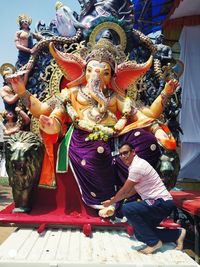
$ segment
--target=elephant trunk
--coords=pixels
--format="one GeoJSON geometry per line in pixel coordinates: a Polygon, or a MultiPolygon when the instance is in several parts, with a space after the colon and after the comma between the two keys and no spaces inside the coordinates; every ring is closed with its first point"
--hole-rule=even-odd
{"type": "Polygon", "coordinates": [[[102,82],[100,77],[96,76],[93,76],[91,80],[88,82],[88,86],[91,98],[92,97],[96,102],[97,100],[98,105],[98,109],[100,113],[105,113],[107,109],[108,105],[108,100],[103,93],[103,82],[102,82]]]}

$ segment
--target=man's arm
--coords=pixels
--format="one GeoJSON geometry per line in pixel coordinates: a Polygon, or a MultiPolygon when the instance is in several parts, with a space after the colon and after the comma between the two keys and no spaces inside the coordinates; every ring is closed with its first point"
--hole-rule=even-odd
{"type": "Polygon", "coordinates": [[[30,122],[31,121],[29,117],[20,107],[16,107],[15,109],[16,113],[18,113],[21,118],[22,118],[24,125],[28,125],[30,122]]]}
{"type": "Polygon", "coordinates": [[[121,200],[129,197],[137,193],[135,189],[135,185],[136,183],[128,179],[127,179],[125,183],[122,188],[118,191],[116,195],[112,198],[103,202],[102,203],[104,207],[107,207],[121,200]]]}

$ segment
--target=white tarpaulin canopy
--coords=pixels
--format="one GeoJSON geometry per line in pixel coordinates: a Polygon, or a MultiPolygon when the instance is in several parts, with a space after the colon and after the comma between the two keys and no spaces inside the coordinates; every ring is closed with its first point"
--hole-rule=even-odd
{"type": "Polygon", "coordinates": [[[181,137],[181,169],[179,177],[182,178],[191,178],[200,180],[200,23],[197,21],[200,21],[200,0],[185,0],[180,2],[178,6],[174,11],[169,20],[176,20],[176,22],[181,21],[183,27],[179,41],[181,49],[180,58],[184,65],[184,72],[181,78],[182,94],[182,109],[180,115],[180,121],[181,127],[184,133],[181,137]],[[195,24],[191,21],[195,19],[195,24]]]}
{"type": "Polygon", "coordinates": [[[180,39],[180,43],[181,49],[180,59],[184,62],[185,66],[184,73],[181,80],[182,89],[182,107],[180,119],[180,123],[184,133],[181,137],[181,171],[179,176],[183,178],[192,178],[200,180],[200,44],[200,25],[189,27],[185,26],[182,31],[180,39]]]}

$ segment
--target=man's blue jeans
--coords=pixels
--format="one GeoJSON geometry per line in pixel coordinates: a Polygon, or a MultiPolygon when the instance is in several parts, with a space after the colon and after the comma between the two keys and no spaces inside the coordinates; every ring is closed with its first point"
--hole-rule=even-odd
{"type": "Polygon", "coordinates": [[[129,224],[133,226],[135,235],[138,240],[148,245],[149,246],[153,246],[157,244],[160,239],[163,242],[175,242],[179,237],[181,232],[180,229],[157,229],[161,221],[169,216],[175,207],[173,200],[169,200],[165,201],[161,198],[156,200],[146,200],[130,202],[123,205],[122,210],[123,214],[127,217],[129,224]]]}

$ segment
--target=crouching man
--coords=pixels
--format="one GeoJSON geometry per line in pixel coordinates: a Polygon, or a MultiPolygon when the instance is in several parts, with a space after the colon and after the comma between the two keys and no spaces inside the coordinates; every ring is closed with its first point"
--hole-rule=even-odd
{"type": "Polygon", "coordinates": [[[132,144],[128,143],[122,143],[119,147],[119,156],[125,165],[129,166],[129,173],[128,178],[122,188],[118,191],[116,195],[110,199],[103,202],[104,207],[107,207],[121,200],[129,197],[137,193],[139,194],[142,200],[140,201],[129,202],[123,205],[122,210],[123,214],[127,217],[129,223],[133,226],[136,238],[147,245],[144,249],[139,251],[145,254],[151,254],[161,248],[163,242],[176,242],[176,249],[181,250],[183,249],[183,243],[186,233],[185,229],[159,229],[157,228],[162,220],[168,217],[175,207],[172,197],[167,190],[155,169],[146,161],[136,155],[132,144]]]}

